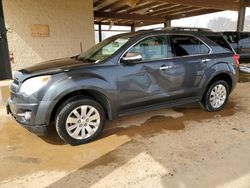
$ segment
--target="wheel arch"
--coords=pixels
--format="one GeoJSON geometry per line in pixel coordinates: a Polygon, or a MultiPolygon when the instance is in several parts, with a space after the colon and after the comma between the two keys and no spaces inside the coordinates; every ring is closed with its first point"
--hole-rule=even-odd
{"type": "Polygon", "coordinates": [[[221,80],[225,81],[228,84],[229,88],[229,92],[230,94],[232,90],[233,80],[230,74],[225,72],[220,72],[222,73],[218,73],[211,78],[207,83],[205,89],[203,91],[201,100],[204,100],[204,98],[206,94],[206,93],[211,85],[216,81],[221,80]]]}
{"type": "Polygon", "coordinates": [[[93,99],[99,103],[103,108],[105,112],[106,116],[106,118],[111,119],[112,119],[112,111],[110,102],[107,96],[100,92],[92,89],[82,89],[78,90],[75,90],[63,95],[52,108],[52,110],[48,119],[49,123],[54,121],[58,111],[62,105],[63,103],[71,101],[77,98],[81,98],[84,97],[88,98],[93,99]]]}

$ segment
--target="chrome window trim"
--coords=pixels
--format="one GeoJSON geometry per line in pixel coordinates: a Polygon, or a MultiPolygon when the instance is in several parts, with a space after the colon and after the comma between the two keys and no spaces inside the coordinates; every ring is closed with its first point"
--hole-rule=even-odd
{"type": "Polygon", "coordinates": [[[119,56],[118,64],[122,64],[121,61],[122,57],[132,48],[145,39],[152,37],[163,36],[168,36],[168,37],[172,35],[189,36],[196,38],[198,40],[204,44],[209,50],[210,51],[206,54],[197,54],[193,55],[177,56],[169,57],[158,59],[143,61],[137,62],[140,63],[144,63],[154,61],[165,60],[174,59],[189,57],[194,57],[199,56],[208,55],[212,54],[212,50],[210,46],[208,44],[198,37],[194,35],[190,34],[182,34],[176,33],[178,34],[166,33],[160,33],[162,34],[158,34],[150,35],[146,36],[137,41],[136,43],[132,45],[124,51],[120,57],[119,56]]]}

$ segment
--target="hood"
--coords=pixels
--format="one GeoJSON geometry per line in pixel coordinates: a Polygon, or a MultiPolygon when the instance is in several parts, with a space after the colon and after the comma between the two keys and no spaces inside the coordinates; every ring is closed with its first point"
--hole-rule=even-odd
{"type": "Polygon", "coordinates": [[[65,71],[69,71],[70,70],[75,69],[80,66],[88,65],[92,64],[91,63],[80,61],[79,61],[75,58],[71,57],[73,58],[67,58],[59,59],[48,61],[32,66],[20,70],[18,70],[24,74],[34,75],[47,74],[53,74],[65,71]]]}

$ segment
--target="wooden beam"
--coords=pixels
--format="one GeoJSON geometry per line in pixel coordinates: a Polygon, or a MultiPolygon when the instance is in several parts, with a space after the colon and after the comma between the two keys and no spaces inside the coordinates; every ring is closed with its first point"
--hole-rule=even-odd
{"type": "Polygon", "coordinates": [[[100,5],[107,3],[108,3],[109,0],[100,0],[98,1],[93,4],[94,8],[97,8],[98,9],[100,5]]]}
{"type": "Polygon", "coordinates": [[[101,1],[96,3],[95,5],[94,3],[94,10],[99,11],[102,9],[108,9],[106,8],[114,4],[115,3],[117,3],[121,0],[101,0],[101,1]]]}
{"type": "Polygon", "coordinates": [[[120,7],[115,9],[115,12],[119,13],[120,11],[128,9],[130,7],[128,5],[124,5],[120,7]]]}
{"type": "Polygon", "coordinates": [[[185,18],[189,17],[202,15],[207,14],[213,13],[221,11],[222,10],[210,9],[201,9],[203,10],[198,10],[191,12],[185,13],[187,14],[182,13],[180,14],[167,17],[170,21],[171,20],[185,18]]]}
{"type": "Polygon", "coordinates": [[[232,0],[205,0],[207,1],[201,0],[157,0],[159,1],[169,3],[185,5],[192,6],[207,8],[211,9],[224,10],[232,10],[237,11],[239,8],[239,2],[232,0]]]}
{"type": "Polygon", "coordinates": [[[122,6],[126,5],[126,0],[113,0],[112,3],[108,4],[100,9],[97,10],[101,12],[107,10],[111,9],[110,10],[110,11],[114,11],[118,8],[122,7],[122,6]]]}
{"type": "Polygon", "coordinates": [[[198,7],[200,8],[194,7],[190,7],[192,8],[187,8],[179,11],[171,12],[166,13],[170,16],[172,16],[182,14],[186,14],[190,12],[193,12],[203,10],[205,13],[205,9],[198,7]]]}
{"type": "MultiPolygon", "coordinates": [[[[119,26],[130,26],[132,24],[128,24],[126,23],[127,24],[114,23],[114,25],[119,26]]],[[[106,22],[101,22],[101,24],[104,25],[110,25],[110,23],[106,22]]],[[[100,22],[95,22],[95,24],[99,24],[100,22]]]]}
{"type": "Polygon", "coordinates": [[[173,10],[175,8],[183,7],[183,5],[179,5],[175,4],[173,5],[174,4],[170,5],[167,5],[166,7],[166,5],[155,8],[153,12],[149,12],[145,14],[148,15],[153,15],[157,13],[165,12],[166,11],[173,10]]]}
{"type": "Polygon", "coordinates": [[[164,22],[165,20],[164,18],[153,16],[149,16],[137,14],[130,14],[120,13],[108,12],[104,12],[94,11],[94,17],[97,18],[102,18],[119,19],[132,20],[136,21],[140,21],[155,22],[164,22]]]}
{"type": "Polygon", "coordinates": [[[157,13],[152,14],[152,16],[160,16],[160,15],[173,13],[184,10],[190,10],[191,9],[191,5],[190,7],[185,6],[181,6],[183,7],[178,7],[164,10],[156,12],[157,13]]]}
{"type": "Polygon", "coordinates": [[[250,0],[245,0],[246,1],[242,4],[246,7],[250,7],[250,0]]]}
{"type": "MultiPolygon", "coordinates": [[[[152,7],[152,9],[160,5],[158,4],[155,3],[157,2],[153,2],[148,1],[144,2],[144,3],[137,6],[133,8],[131,8],[125,12],[128,13],[133,13],[141,10],[147,8],[147,9],[151,9],[152,7]]],[[[159,4],[161,5],[162,3],[159,4]]],[[[166,3],[165,5],[167,5],[166,3]]]]}

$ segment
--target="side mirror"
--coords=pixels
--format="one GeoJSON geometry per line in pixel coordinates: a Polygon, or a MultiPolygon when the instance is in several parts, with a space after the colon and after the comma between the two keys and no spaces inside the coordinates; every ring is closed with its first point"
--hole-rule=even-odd
{"type": "Polygon", "coordinates": [[[143,58],[141,54],[136,52],[128,52],[123,58],[122,56],[121,63],[131,63],[141,61],[143,58]]]}

